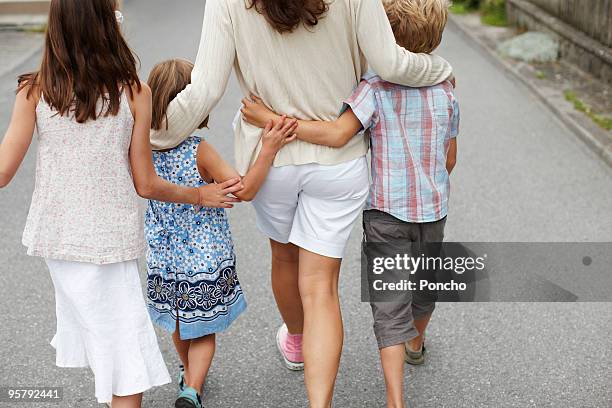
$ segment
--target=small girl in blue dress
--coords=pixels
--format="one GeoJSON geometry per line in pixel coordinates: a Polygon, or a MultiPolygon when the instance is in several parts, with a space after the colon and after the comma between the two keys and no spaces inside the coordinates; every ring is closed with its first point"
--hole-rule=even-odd
{"type": "MultiPolygon", "coordinates": [[[[148,275],[147,292],[149,313],[154,323],[172,334],[175,346],[183,365],[179,375],[179,396],[175,404],[177,408],[201,408],[200,393],[212,361],[215,349],[215,334],[224,331],[245,310],[246,304],[243,292],[236,273],[234,247],[227,216],[223,208],[198,208],[188,205],[150,201],[147,209],[145,231],[149,249],[147,256],[148,275]]],[[[159,176],[176,184],[195,187],[210,183],[220,183],[240,176],[210,145],[195,135],[171,150],[154,152],[153,157],[155,168],[159,176]]],[[[168,104],[189,84],[193,64],[186,60],[176,59],[163,62],[154,67],[148,81],[153,97],[152,128],[159,129],[165,125],[168,104]]],[[[295,139],[296,120],[284,120],[273,126],[271,122],[262,133],[261,152],[251,168],[242,179],[243,189],[234,194],[239,202],[252,200],[265,179],[277,153],[281,148],[295,139]]],[[[207,126],[207,119],[200,128],[207,126]]],[[[225,194],[220,187],[219,194],[225,194]]]]}

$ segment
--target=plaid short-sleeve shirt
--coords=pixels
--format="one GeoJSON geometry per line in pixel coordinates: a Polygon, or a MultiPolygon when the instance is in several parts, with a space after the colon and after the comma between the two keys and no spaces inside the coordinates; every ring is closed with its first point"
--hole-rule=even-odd
{"type": "Polygon", "coordinates": [[[435,86],[420,88],[412,88],[386,82],[373,73],[368,73],[345,104],[345,109],[349,106],[362,124],[363,128],[370,131],[372,185],[366,208],[380,210],[406,222],[421,223],[438,221],[447,215],[450,190],[449,176],[446,169],[446,159],[450,141],[457,136],[460,118],[458,105],[452,84],[447,82],[435,86]]]}

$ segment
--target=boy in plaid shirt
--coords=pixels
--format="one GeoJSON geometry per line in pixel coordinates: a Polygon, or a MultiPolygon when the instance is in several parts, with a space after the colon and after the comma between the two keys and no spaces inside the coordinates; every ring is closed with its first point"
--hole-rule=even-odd
{"type": "MultiPolygon", "coordinates": [[[[350,97],[344,103],[344,113],[334,122],[299,121],[297,135],[299,139],[312,143],[334,147],[344,146],[352,137],[362,137],[361,130],[369,131],[371,144],[371,190],[364,214],[364,242],[388,243],[411,242],[418,244],[443,242],[450,190],[449,176],[456,163],[459,108],[454,93],[454,86],[448,81],[431,87],[411,88],[384,81],[373,72],[368,72],[350,97]]],[[[414,292],[407,303],[372,303],[375,334],[378,342],[387,388],[388,407],[404,407],[403,388],[404,361],[414,365],[424,364],[424,334],[435,307],[436,293],[414,292]]],[[[385,8],[398,44],[414,53],[431,53],[440,44],[448,16],[449,1],[445,0],[385,0],[385,8]]],[[[244,100],[243,116],[254,125],[264,125],[269,120],[278,121],[278,115],[270,110],[256,97],[244,100]]],[[[372,253],[366,253],[367,257],[377,256],[372,253]]]]}

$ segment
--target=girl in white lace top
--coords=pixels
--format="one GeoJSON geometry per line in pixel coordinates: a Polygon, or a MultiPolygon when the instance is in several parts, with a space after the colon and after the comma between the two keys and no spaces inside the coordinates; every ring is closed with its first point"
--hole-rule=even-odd
{"type": "Polygon", "coordinates": [[[6,187],[17,171],[31,143],[35,126],[38,131],[38,150],[35,188],[23,239],[29,254],[44,257],[54,282],[57,317],[57,332],[51,343],[57,350],[56,363],[63,367],[91,367],[95,378],[95,395],[100,403],[112,403],[114,407],[140,407],[143,390],[170,382],[144,302],[138,275],[137,259],[145,249],[142,220],[138,196],[163,201],[178,202],[209,207],[229,208],[237,199],[228,196],[242,188],[238,178],[219,185],[212,184],[197,188],[176,186],[158,177],[153,166],[149,137],[151,121],[151,91],[137,78],[135,58],[121,35],[116,0],[52,0],[41,67],[38,71],[21,77],[13,116],[0,148],[0,187],[6,187]]]}

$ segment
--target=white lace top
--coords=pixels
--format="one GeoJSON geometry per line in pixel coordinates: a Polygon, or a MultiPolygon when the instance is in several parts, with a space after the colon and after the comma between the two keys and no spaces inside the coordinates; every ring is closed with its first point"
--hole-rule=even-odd
{"type": "Polygon", "coordinates": [[[142,206],[132,181],[129,159],[129,150],[134,119],[131,113],[126,94],[122,95],[120,111],[116,116],[103,117],[79,125],[73,117],[60,116],[41,98],[37,108],[38,149],[35,187],[23,237],[23,244],[28,247],[28,254],[53,259],[106,264],[135,259],[142,255],[145,249],[142,206]]]}

